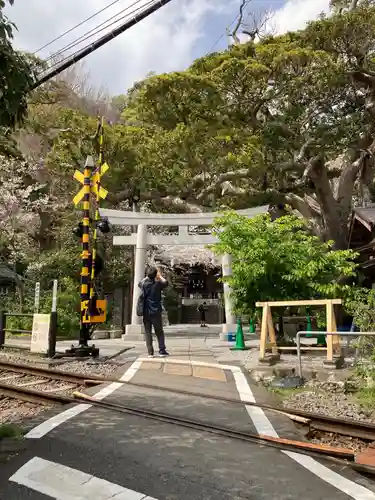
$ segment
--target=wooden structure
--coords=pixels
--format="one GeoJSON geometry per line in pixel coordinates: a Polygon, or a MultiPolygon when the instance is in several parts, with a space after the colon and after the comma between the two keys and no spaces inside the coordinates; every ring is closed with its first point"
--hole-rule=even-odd
{"type": "MultiPolygon", "coordinates": [[[[342,303],[341,299],[323,299],[319,300],[307,300],[264,302],[257,302],[256,307],[263,307],[262,315],[260,345],[260,360],[264,360],[267,350],[271,349],[273,355],[277,354],[279,350],[285,350],[298,349],[291,347],[281,347],[277,346],[275,330],[272,317],[271,308],[274,307],[324,306],[326,309],[326,322],[327,332],[333,332],[337,331],[336,319],[334,309],[334,305],[339,305],[342,303]]],[[[327,350],[327,361],[332,362],[334,354],[341,355],[340,341],[339,336],[327,336],[327,347],[304,347],[303,350],[327,350]]]]}
{"type": "Polygon", "coordinates": [[[23,295],[22,290],[23,286],[22,279],[11,267],[4,263],[0,263],[0,297],[7,297],[11,298],[15,293],[19,289],[21,304],[23,295]]]}
{"type": "Polygon", "coordinates": [[[375,282],[375,206],[368,206],[366,207],[360,207],[353,209],[352,217],[349,230],[348,248],[358,252],[359,256],[356,261],[359,265],[358,276],[358,284],[370,288],[375,282]]]}

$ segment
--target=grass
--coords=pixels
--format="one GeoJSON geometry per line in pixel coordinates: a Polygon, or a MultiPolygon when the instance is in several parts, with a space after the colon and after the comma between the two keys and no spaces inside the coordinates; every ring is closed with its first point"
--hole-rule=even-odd
{"type": "Polygon", "coordinates": [[[375,388],[371,387],[364,387],[366,388],[361,388],[357,393],[356,395],[359,403],[360,404],[367,409],[371,409],[375,410],[375,388]]]}
{"type": "Polygon", "coordinates": [[[301,393],[306,391],[308,389],[305,387],[291,388],[285,389],[279,388],[269,387],[269,390],[274,393],[278,395],[281,399],[287,399],[293,396],[293,395],[301,393]]]}
{"type": "Polygon", "coordinates": [[[22,439],[23,435],[23,432],[21,428],[16,425],[12,424],[2,424],[4,425],[0,425],[0,440],[5,438],[9,438],[22,439]]]}

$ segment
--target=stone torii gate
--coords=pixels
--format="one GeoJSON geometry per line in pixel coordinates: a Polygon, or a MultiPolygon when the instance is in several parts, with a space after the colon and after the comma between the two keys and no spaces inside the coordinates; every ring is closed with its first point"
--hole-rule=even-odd
{"type": "MultiPolygon", "coordinates": [[[[223,216],[220,212],[176,214],[146,213],[108,209],[100,209],[100,215],[108,219],[110,224],[114,226],[137,226],[137,232],[127,236],[113,236],[113,245],[126,245],[135,246],[135,256],[132,311],[131,324],[126,326],[126,336],[138,336],[143,333],[142,318],[138,317],[136,313],[137,300],[140,294],[138,284],[145,274],[147,245],[182,245],[187,246],[212,244],[217,242],[217,238],[209,234],[189,234],[188,226],[210,226],[216,218],[223,216]],[[147,226],[161,226],[178,227],[178,234],[166,235],[155,235],[147,232],[147,226]]],[[[221,339],[227,339],[228,333],[236,332],[236,318],[232,311],[232,301],[230,295],[231,290],[227,283],[223,283],[226,323],[222,325],[221,339]]],[[[238,214],[251,218],[268,211],[269,205],[236,211],[238,214]]],[[[231,255],[222,255],[222,271],[224,276],[231,276],[231,255]]]]}

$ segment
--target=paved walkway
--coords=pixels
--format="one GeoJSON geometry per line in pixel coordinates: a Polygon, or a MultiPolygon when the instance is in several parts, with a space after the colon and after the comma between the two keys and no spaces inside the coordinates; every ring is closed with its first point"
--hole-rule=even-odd
{"type": "MultiPolygon", "coordinates": [[[[375,490],[372,482],[352,472],[298,453],[285,452],[255,444],[237,441],[208,433],[127,414],[114,412],[85,404],[79,404],[34,423],[25,441],[25,448],[7,463],[0,465],[0,500],[45,500],[51,498],[62,500],[211,500],[296,500],[302,498],[313,500],[348,500],[375,500],[375,490]]],[[[167,345],[172,355],[166,359],[145,357],[145,347],[142,343],[119,355],[117,360],[124,363],[120,375],[123,381],[156,385],[161,390],[155,390],[116,383],[88,390],[96,398],[201,421],[249,432],[295,437],[296,432],[290,420],[244,404],[225,404],[216,400],[182,394],[183,389],[200,394],[221,395],[245,401],[264,400],[265,390],[251,384],[239,366],[217,362],[239,354],[222,347],[220,342],[207,343],[204,339],[177,339],[167,345]],[[162,388],[172,388],[175,392],[165,392],[162,388]]]]}

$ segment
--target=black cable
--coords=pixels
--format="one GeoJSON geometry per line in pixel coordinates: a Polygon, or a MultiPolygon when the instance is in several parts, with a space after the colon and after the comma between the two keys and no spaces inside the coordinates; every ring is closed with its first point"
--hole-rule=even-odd
{"type": "Polygon", "coordinates": [[[76,53],[68,57],[62,62],[58,63],[55,68],[46,70],[43,75],[39,75],[34,83],[31,85],[30,90],[34,90],[44,83],[61,73],[68,68],[107,43],[129,29],[160,9],[162,7],[168,4],[172,0],[155,0],[149,7],[143,10],[138,14],[134,16],[130,19],[99,38],[76,53]]]}
{"type": "MultiPolygon", "coordinates": [[[[67,45],[58,51],[52,54],[44,60],[45,63],[60,55],[70,49],[93,37],[94,36],[105,29],[122,20],[126,17],[140,9],[150,4],[152,0],[140,7],[136,9],[117,19],[111,23],[107,24],[112,20],[121,14],[125,12],[134,6],[141,2],[141,0],[136,0],[136,1],[101,23],[71,42],[67,45]]],[[[54,63],[50,67],[56,66],[55,65],[62,61],[58,61],[54,63]]]]}
{"type": "Polygon", "coordinates": [[[115,0],[107,6],[103,8],[74,26],[41,47],[34,52],[33,51],[33,55],[34,55],[63,37],[70,33],[77,28],[81,26],[98,15],[117,3],[122,0],[115,0]]]}

